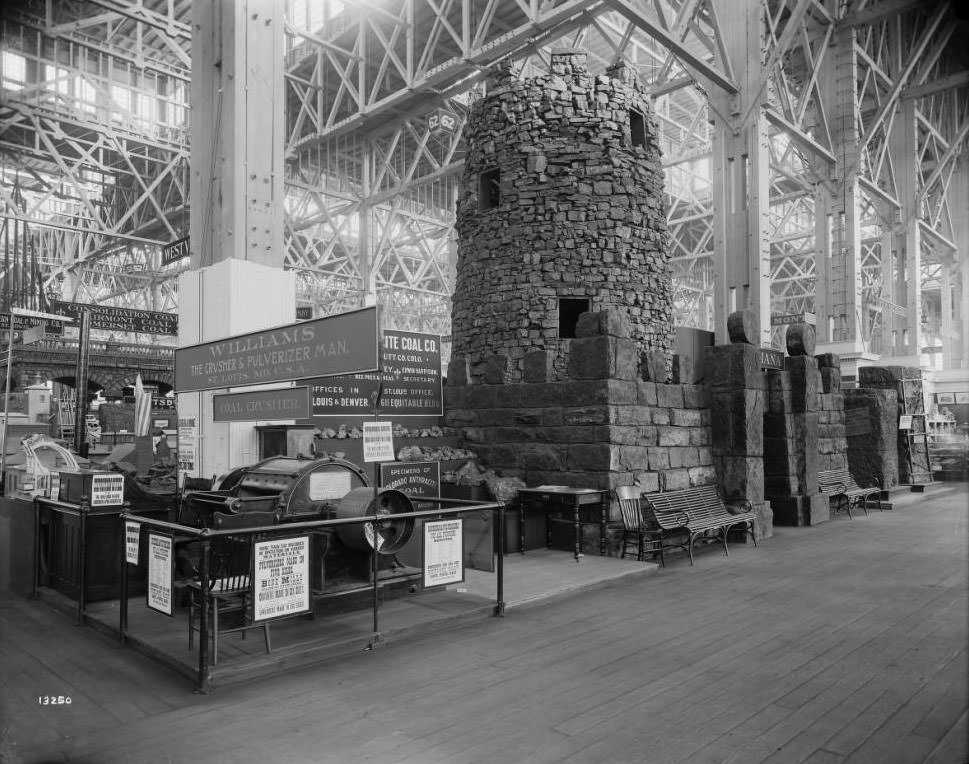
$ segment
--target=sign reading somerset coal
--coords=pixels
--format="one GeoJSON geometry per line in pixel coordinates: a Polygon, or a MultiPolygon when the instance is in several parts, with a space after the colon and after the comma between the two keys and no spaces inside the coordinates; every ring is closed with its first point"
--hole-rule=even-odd
{"type": "Polygon", "coordinates": [[[202,344],[175,349],[175,389],[179,392],[199,391],[245,385],[305,379],[315,377],[375,371],[378,367],[377,314],[376,306],[202,344]]]}
{"type": "Polygon", "coordinates": [[[82,310],[88,310],[90,318],[90,328],[96,329],[127,332],[172,335],[178,335],[178,318],[176,314],[99,305],[60,301],[51,301],[51,313],[68,316],[79,322],[82,310]]]}
{"type": "MultiPolygon", "coordinates": [[[[383,375],[383,393],[378,413],[387,416],[438,416],[442,414],[441,348],[439,336],[385,329],[380,356],[383,375]]],[[[316,380],[313,384],[313,416],[364,415],[373,413],[373,401],[380,383],[381,374],[358,374],[353,376],[316,380]]]]}

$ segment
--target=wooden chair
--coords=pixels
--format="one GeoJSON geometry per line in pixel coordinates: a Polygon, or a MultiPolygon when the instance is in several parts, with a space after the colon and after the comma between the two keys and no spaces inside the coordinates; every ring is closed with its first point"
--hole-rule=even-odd
{"type": "MultiPolygon", "coordinates": [[[[219,637],[226,633],[241,632],[244,640],[247,629],[262,627],[267,653],[272,652],[268,622],[259,624],[247,622],[250,599],[253,595],[251,588],[251,556],[253,542],[261,539],[266,535],[249,533],[236,536],[220,536],[213,539],[210,544],[209,585],[207,608],[210,615],[209,628],[213,640],[212,665],[218,664],[219,637]],[[230,615],[238,615],[240,625],[226,626],[224,619],[230,615]]],[[[212,517],[215,529],[238,529],[270,526],[279,523],[279,514],[275,512],[251,512],[234,514],[215,512],[212,517]]],[[[203,589],[201,580],[189,582],[189,650],[194,647],[194,634],[199,628],[203,589]]]]}
{"type": "Polygon", "coordinates": [[[662,543],[659,538],[660,528],[649,521],[642,511],[640,502],[641,490],[640,486],[620,486],[614,489],[619,505],[623,528],[621,559],[625,557],[627,549],[631,544],[636,544],[638,551],[636,560],[643,561],[647,552],[659,556],[661,564],[665,568],[665,561],[662,543]]]}

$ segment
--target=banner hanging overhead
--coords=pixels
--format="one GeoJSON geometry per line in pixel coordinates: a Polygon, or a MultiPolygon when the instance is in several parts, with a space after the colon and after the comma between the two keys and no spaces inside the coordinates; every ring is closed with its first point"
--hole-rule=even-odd
{"type": "Polygon", "coordinates": [[[90,328],[99,330],[170,335],[174,336],[178,334],[178,318],[176,314],[92,304],[58,301],[52,301],[50,309],[53,313],[79,321],[82,311],[87,310],[90,318],[90,328]]]}
{"type": "Polygon", "coordinates": [[[175,389],[179,392],[199,391],[254,384],[298,380],[324,376],[375,371],[378,367],[378,335],[376,306],[363,309],[188,347],[175,349],[175,389]]]}

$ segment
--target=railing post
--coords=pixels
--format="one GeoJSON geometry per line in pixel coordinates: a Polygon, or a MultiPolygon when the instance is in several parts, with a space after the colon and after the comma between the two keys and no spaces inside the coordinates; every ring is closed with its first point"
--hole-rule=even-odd
{"type": "Polygon", "coordinates": [[[504,616],[505,607],[503,586],[504,562],[505,518],[505,502],[500,502],[497,511],[498,518],[497,527],[498,540],[497,545],[497,560],[496,573],[497,577],[496,586],[496,603],[494,615],[500,617],[504,616]]]}
{"type": "MultiPolygon", "coordinates": [[[[119,516],[119,532],[121,536],[121,542],[120,546],[121,556],[120,562],[121,566],[121,592],[119,606],[119,643],[123,646],[125,642],[128,620],[128,585],[129,577],[128,573],[126,519],[125,509],[119,516]]],[[[140,526],[139,528],[139,543],[140,541],[140,526]]]]}
{"type": "Polygon", "coordinates": [[[78,506],[79,522],[79,541],[77,573],[78,589],[78,602],[77,625],[82,625],[86,606],[86,553],[87,531],[87,516],[89,508],[88,497],[82,495],[81,501],[78,506]]]}
{"type": "Polygon", "coordinates": [[[41,562],[41,528],[40,515],[41,509],[39,501],[35,498],[33,504],[35,512],[34,515],[34,553],[32,583],[31,599],[37,599],[39,595],[38,593],[39,583],[39,574],[41,562]]]}
{"type": "Polygon", "coordinates": [[[209,689],[208,654],[208,614],[210,578],[209,570],[210,566],[210,542],[208,538],[203,538],[199,569],[200,585],[199,660],[198,677],[196,691],[200,693],[207,693],[209,689]]]}

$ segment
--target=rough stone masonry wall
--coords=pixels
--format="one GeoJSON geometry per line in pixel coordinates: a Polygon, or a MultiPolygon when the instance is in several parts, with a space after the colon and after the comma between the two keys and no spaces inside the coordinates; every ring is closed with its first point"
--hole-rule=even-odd
{"type": "Polygon", "coordinates": [[[453,384],[450,378],[445,388],[445,424],[462,432],[461,443],[476,452],[483,463],[508,476],[520,476],[529,486],[552,484],[603,489],[638,483],[646,493],[714,483],[716,479],[711,448],[710,415],[703,386],[655,383],[638,379],[634,362],[636,344],[623,334],[624,322],[586,313],[580,321],[566,379],[551,381],[542,376],[540,363],[528,382],[453,384]]]}
{"type": "Polygon", "coordinates": [[[818,420],[818,447],[819,455],[818,470],[839,470],[848,469],[848,446],[845,428],[845,401],[841,386],[840,358],[835,354],[823,354],[816,357],[821,375],[822,389],[819,397],[818,420]]]}
{"type": "Polygon", "coordinates": [[[584,52],[554,52],[549,74],[518,80],[507,63],[492,69],[485,97],[474,103],[465,127],[466,153],[462,192],[456,209],[459,252],[452,313],[453,355],[472,378],[483,379],[486,363],[509,383],[523,380],[526,354],[536,350],[548,351],[549,371],[554,379],[566,379],[570,342],[559,334],[559,299],[586,298],[591,312],[615,308],[625,314],[640,352],[665,354],[667,371],[673,340],[672,300],[660,154],[647,96],[635,73],[619,64],[598,77],[589,73],[584,52]],[[481,174],[498,169],[500,196],[496,207],[483,208],[481,174]],[[630,111],[642,116],[644,145],[633,145],[630,111]]]}

